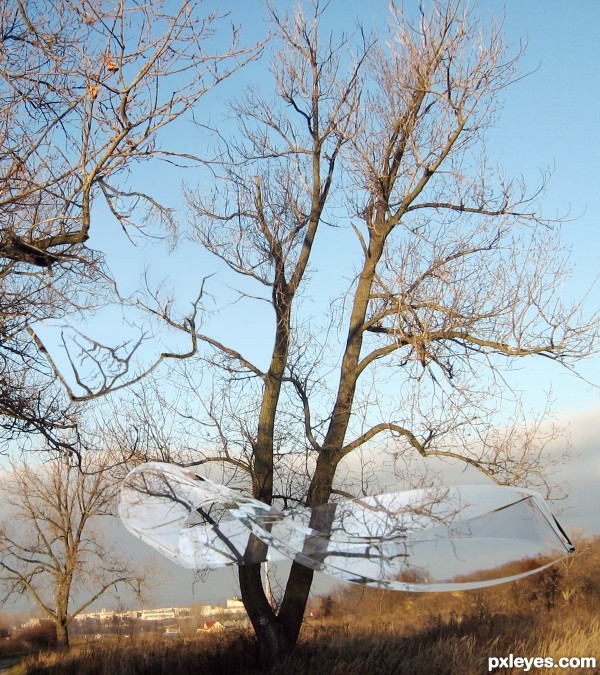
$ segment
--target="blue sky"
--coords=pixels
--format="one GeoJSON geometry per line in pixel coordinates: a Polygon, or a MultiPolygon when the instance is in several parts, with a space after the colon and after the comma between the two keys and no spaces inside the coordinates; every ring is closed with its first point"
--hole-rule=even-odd
{"type": "MultiPolygon", "coordinates": [[[[600,267],[600,208],[598,200],[600,141],[600,39],[600,4],[595,0],[580,0],[570,3],[559,0],[513,0],[506,5],[505,32],[509,43],[527,42],[528,47],[519,67],[525,76],[504,94],[502,111],[490,135],[489,154],[505,168],[507,175],[522,175],[533,184],[538,183],[541,171],[553,171],[543,203],[542,211],[549,216],[569,214],[563,229],[563,241],[572,248],[573,278],[561,291],[568,296],[577,296],[591,287],[600,267]]],[[[600,390],[591,384],[600,384],[600,357],[579,366],[587,381],[576,379],[546,361],[524,367],[513,376],[515,382],[526,390],[528,403],[539,406],[542,393],[552,387],[560,422],[570,429],[569,436],[575,458],[561,469],[562,479],[569,482],[571,496],[560,505],[566,526],[600,533],[600,456],[597,445],[600,434],[600,390]]],[[[140,270],[149,263],[153,274],[164,274],[163,262],[154,261],[150,246],[133,249],[116,229],[109,229],[92,242],[105,248],[109,262],[127,287],[135,288],[140,270]]],[[[169,276],[179,296],[189,294],[188,283],[199,278],[199,266],[203,273],[211,273],[210,260],[176,251],[169,260],[169,276]]],[[[333,21],[352,28],[355,16],[360,16],[367,26],[371,20],[382,20],[386,7],[385,1],[351,1],[333,0],[330,11],[333,21]]],[[[185,602],[191,594],[191,575],[169,563],[160,563],[167,581],[155,601],[185,602]]],[[[249,42],[263,33],[261,4],[232,2],[232,19],[240,25],[242,40],[249,42]]],[[[209,582],[196,587],[196,600],[210,602],[235,593],[234,574],[226,572],[211,575],[209,582]]],[[[249,76],[260,76],[260,67],[256,65],[207,97],[203,113],[217,115],[218,105],[230,92],[239,90],[249,76]]],[[[178,184],[182,176],[148,175],[148,179],[173,207],[181,202],[178,184]]],[[[503,4],[492,0],[479,0],[481,14],[502,16],[503,4]]],[[[587,298],[591,312],[600,305],[600,288],[595,287],[587,298]]],[[[242,326],[224,320],[222,328],[239,334],[242,326]]],[[[468,482],[464,475],[451,468],[448,480],[468,482]]],[[[123,532],[123,542],[141,554],[142,549],[123,532]]],[[[105,325],[107,334],[114,332],[118,316],[105,325]]],[[[412,10],[418,3],[406,0],[405,7],[412,10]]],[[[290,2],[276,2],[276,7],[289,7],[290,2]]]]}
{"type": "MultiPolygon", "coordinates": [[[[495,153],[509,173],[522,173],[534,180],[539,169],[549,168],[553,172],[543,203],[543,209],[548,215],[569,213],[568,220],[562,227],[562,239],[572,250],[573,278],[563,291],[564,295],[580,294],[592,286],[600,269],[600,208],[597,197],[600,175],[597,158],[600,152],[600,78],[597,73],[600,62],[600,44],[597,37],[600,26],[600,4],[591,0],[572,3],[531,1],[507,3],[505,28],[509,42],[523,38],[529,46],[521,63],[522,70],[531,74],[513,86],[506,94],[504,109],[493,134],[495,153]]],[[[593,423],[600,417],[600,391],[583,381],[577,381],[560,370],[538,362],[527,369],[522,383],[532,391],[552,386],[561,418],[572,426],[573,438],[590,452],[598,452],[591,447],[598,438],[599,425],[593,423]],[[582,414],[586,420],[587,433],[582,428],[582,414]]],[[[600,360],[596,357],[580,365],[579,370],[585,378],[596,385],[600,384],[600,360]]],[[[600,307],[600,290],[597,284],[587,299],[590,312],[600,307]]],[[[589,506],[600,526],[600,497],[592,498],[589,506]]],[[[481,7],[493,11],[499,7],[499,2],[480,2],[481,7]]],[[[591,473],[600,481],[599,464],[591,473]]]]}

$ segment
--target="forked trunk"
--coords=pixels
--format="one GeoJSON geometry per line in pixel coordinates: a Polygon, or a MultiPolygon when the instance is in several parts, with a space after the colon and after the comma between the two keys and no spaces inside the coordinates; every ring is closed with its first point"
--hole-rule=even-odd
{"type": "MultiPolygon", "coordinates": [[[[242,565],[239,569],[240,586],[244,603],[256,634],[258,654],[262,667],[273,666],[296,645],[302,624],[314,574],[313,570],[294,560],[290,571],[279,613],[275,613],[266,596],[263,587],[260,563],[242,565]]],[[[322,457],[318,460],[309,495],[310,500],[322,507],[330,494],[336,465],[322,457]]],[[[330,508],[326,507],[313,511],[309,526],[321,533],[329,532],[336,512],[336,505],[332,503],[330,508]]],[[[246,555],[249,561],[265,559],[266,545],[252,535],[246,549],[246,555]]],[[[308,540],[305,544],[313,559],[326,555],[326,551],[312,550],[312,542],[308,540]]]]}
{"type": "Polygon", "coordinates": [[[255,633],[257,644],[258,657],[263,667],[271,666],[275,664],[281,656],[293,646],[289,643],[276,614],[271,607],[264,592],[261,575],[261,567],[260,563],[239,566],[239,579],[242,598],[255,633]]]}
{"type": "Polygon", "coordinates": [[[275,613],[265,596],[261,575],[261,564],[240,565],[239,576],[242,597],[255,633],[259,661],[264,668],[272,667],[296,645],[299,635],[312,582],[313,571],[302,565],[294,563],[290,572],[284,599],[279,614],[275,613]]]}

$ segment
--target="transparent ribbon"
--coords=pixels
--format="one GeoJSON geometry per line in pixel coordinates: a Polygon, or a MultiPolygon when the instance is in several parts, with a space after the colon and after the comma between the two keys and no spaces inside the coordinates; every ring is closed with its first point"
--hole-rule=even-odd
{"type": "Polygon", "coordinates": [[[451,591],[477,588],[513,580],[544,569],[575,549],[538,493],[519,488],[471,485],[413,490],[330,503],[311,509],[302,507],[281,511],[177,465],[154,462],[138,466],[124,480],[120,490],[119,515],[129,531],[184,568],[199,569],[289,559],[336,578],[378,588],[406,591],[451,591]]]}

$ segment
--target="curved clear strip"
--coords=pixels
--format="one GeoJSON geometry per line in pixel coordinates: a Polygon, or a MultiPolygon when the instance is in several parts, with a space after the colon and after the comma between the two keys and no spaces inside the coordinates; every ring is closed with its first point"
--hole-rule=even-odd
{"type": "Polygon", "coordinates": [[[573,547],[539,494],[520,488],[472,485],[404,491],[327,504],[313,509],[297,508],[283,512],[243,494],[213,482],[188,469],[176,465],[155,462],[141,465],[128,474],[120,489],[119,516],[132,533],[184,568],[199,569],[289,559],[342,580],[385,589],[407,591],[452,591],[476,588],[513,580],[541,570],[571,552],[573,547]]]}

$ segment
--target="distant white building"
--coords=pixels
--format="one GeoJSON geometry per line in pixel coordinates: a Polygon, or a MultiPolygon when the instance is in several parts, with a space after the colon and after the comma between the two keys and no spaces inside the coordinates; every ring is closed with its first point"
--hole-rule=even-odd
{"type": "MultiPolygon", "coordinates": [[[[75,620],[79,622],[89,620],[97,620],[103,623],[111,622],[117,619],[136,619],[144,621],[155,621],[180,619],[192,616],[193,610],[189,607],[164,607],[162,608],[145,608],[137,610],[117,611],[102,609],[98,611],[78,615],[75,620]]],[[[225,606],[214,606],[206,605],[200,608],[199,612],[201,616],[211,617],[217,615],[238,615],[247,614],[242,601],[237,599],[228,599],[225,606]]]]}
{"type": "Polygon", "coordinates": [[[77,615],[76,621],[84,621],[88,619],[96,619],[104,623],[116,619],[138,619],[146,621],[155,621],[167,619],[183,618],[191,616],[191,609],[188,607],[173,607],[169,608],[154,608],[137,610],[119,611],[113,611],[102,609],[100,611],[77,615]]]}
{"type": "Polygon", "coordinates": [[[228,599],[226,602],[225,614],[239,614],[246,613],[245,607],[242,601],[237,599],[228,599]]]}
{"type": "Polygon", "coordinates": [[[158,608],[157,609],[153,609],[141,610],[138,617],[140,620],[150,621],[168,619],[173,619],[176,617],[175,608],[158,608]]]}
{"type": "Polygon", "coordinates": [[[205,605],[200,608],[200,616],[230,615],[245,614],[246,611],[242,601],[237,599],[228,599],[225,606],[215,606],[205,605]]]}
{"type": "Polygon", "coordinates": [[[209,620],[204,623],[203,628],[198,628],[196,633],[211,632],[221,632],[225,630],[225,626],[219,621],[209,620]]]}

